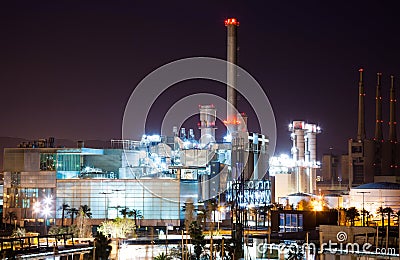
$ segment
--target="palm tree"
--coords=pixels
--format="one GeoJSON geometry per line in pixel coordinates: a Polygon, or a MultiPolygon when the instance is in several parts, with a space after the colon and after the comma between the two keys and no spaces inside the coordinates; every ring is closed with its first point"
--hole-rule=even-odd
{"type": "Polygon", "coordinates": [[[154,260],[169,260],[172,258],[167,255],[163,253],[165,252],[163,252],[161,253],[161,254],[155,257],[154,256],[154,260]]]}
{"type": "Polygon", "coordinates": [[[383,207],[381,206],[377,209],[377,213],[381,215],[381,225],[383,229],[384,226],[384,216],[385,212],[383,207]]]}
{"type": "Polygon", "coordinates": [[[217,202],[215,198],[212,198],[206,202],[206,214],[209,219],[211,219],[211,229],[212,231],[215,225],[215,211],[216,211],[218,207],[217,202]]]}
{"type": "Polygon", "coordinates": [[[354,226],[355,219],[360,216],[360,214],[358,210],[355,207],[351,207],[345,210],[346,218],[347,219],[350,221],[352,227],[353,226],[354,226]]]}
{"type": "Polygon", "coordinates": [[[71,225],[75,224],[74,223],[74,217],[77,216],[77,215],[79,211],[77,208],[71,208],[67,211],[71,216],[71,225]]]}
{"type": "Polygon", "coordinates": [[[125,207],[126,208],[121,209],[120,212],[122,214],[123,218],[126,218],[128,214],[129,210],[129,209],[125,207]]]}
{"type": "Polygon", "coordinates": [[[189,229],[189,233],[191,238],[192,243],[194,247],[194,252],[196,256],[196,259],[200,259],[200,256],[203,251],[206,244],[203,233],[201,228],[196,221],[193,221],[190,225],[189,229]]]}
{"type": "Polygon", "coordinates": [[[394,212],[392,208],[391,207],[387,207],[383,209],[384,213],[387,214],[388,222],[388,227],[390,230],[390,222],[391,214],[395,213],[394,212]]]}
{"type": "Polygon", "coordinates": [[[90,218],[92,217],[92,213],[90,212],[91,210],[88,205],[81,205],[79,209],[80,212],[82,217],[85,218],[85,217],[90,218]]]}
{"type": "Polygon", "coordinates": [[[184,226],[185,224],[185,229],[187,233],[189,232],[189,228],[193,221],[195,220],[194,217],[195,208],[192,200],[190,198],[189,200],[185,202],[183,207],[185,215],[184,226]]]}
{"type": "Polygon", "coordinates": [[[13,231],[12,236],[13,237],[24,237],[26,236],[26,232],[25,228],[17,228],[17,229],[13,231]]]}
{"type": "Polygon", "coordinates": [[[134,217],[134,223],[136,227],[137,225],[137,220],[138,218],[141,219],[143,218],[142,212],[141,211],[136,209],[133,209],[131,210],[127,213],[129,217],[134,217]]]}
{"type": "Polygon", "coordinates": [[[62,210],[62,225],[60,226],[64,227],[65,213],[70,207],[67,203],[63,203],[60,209],[62,210]]]}
{"type": "Polygon", "coordinates": [[[362,215],[362,216],[366,218],[366,221],[364,221],[366,225],[366,226],[370,226],[369,225],[370,212],[364,209],[362,211],[361,209],[362,215]]]}
{"type": "Polygon", "coordinates": [[[90,236],[91,230],[90,231],[90,227],[88,224],[88,218],[89,220],[92,216],[91,210],[88,205],[81,205],[79,209],[79,211],[77,219],[77,226],[79,230],[79,237],[86,237],[90,236]]]}

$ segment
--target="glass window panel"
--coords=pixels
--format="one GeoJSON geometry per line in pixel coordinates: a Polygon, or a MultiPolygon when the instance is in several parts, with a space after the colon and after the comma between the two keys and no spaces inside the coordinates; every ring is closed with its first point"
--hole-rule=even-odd
{"type": "Polygon", "coordinates": [[[279,217],[280,216],[279,222],[280,232],[284,232],[285,231],[284,226],[285,228],[285,214],[281,213],[280,213],[279,217]]]}
{"type": "Polygon", "coordinates": [[[302,231],[303,229],[303,214],[298,214],[298,223],[299,231],[302,231]]]}

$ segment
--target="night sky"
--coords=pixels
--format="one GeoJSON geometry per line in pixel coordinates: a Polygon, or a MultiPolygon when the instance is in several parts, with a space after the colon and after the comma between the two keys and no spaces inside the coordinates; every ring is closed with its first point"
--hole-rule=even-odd
{"type": "MultiPolygon", "coordinates": [[[[178,59],[196,56],[226,58],[226,31],[224,19],[232,16],[240,19],[238,64],[252,74],[264,88],[274,109],[278,131],[277,152],[289,152],[290,142],[287,126],[291,120],[300,119],[319,124],[324,132],[318,136],[318,149],[320,154],[328,152],[331,146],[336,153],[346,152],[347,140],[356,136],[357,95],[358,68],[363,67],[365,71],[367,137],[372,137],[374,124],[374,98],[377,72],[383,72],[383,86],[385,133],[387,138],[389,79],[391,73],[397,77],[396,87],[400,90],[400,33],[399,4],[393,1],[279,1],[74,1],[3,1],[0,5],[0,115],[1,121],[0,136],[19,137],[32,139],[53,136],[57,138],[110,140],[121,138],[121,125],[125,106],[135,86],[149,73],[160,66],[178,59]]],[[[156,132],[160,115],[177,99],[200,90],[225,96],[224,87],[212,82],[200,80],[178,84],[159,99],[151,114],[154,118],[148,128],[150,132],[156,132]]],[[[246,107],[245,100],[239,99],[239,108],[246,107]]]]}

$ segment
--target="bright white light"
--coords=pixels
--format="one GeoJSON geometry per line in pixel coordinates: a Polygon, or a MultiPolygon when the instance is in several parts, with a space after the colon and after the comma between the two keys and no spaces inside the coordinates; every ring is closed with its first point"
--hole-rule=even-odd
{"type": "Polygon", "coordinates": [[[254,204],[251,204],[246,206],[248,209],[252,209],[256,207],[255,206],[254,204]]]}
{"type": "Polygon", "coordinates": [[[141,142],[141,143],[148,144],[150,142],[161,142],[161,136],[159,135],[142,135],[141,142]]]}
{"type": "Polygon", "coordinates": [[[50,207],[49,206],[45,206],[42,211],[43,216],[46,218],[50,215],[51,211],[50,207]]]}
{"type": "Polygon", "coordinates": [[[286,154],[282,154],[278,157],[271,157],[269,161],[270,169],[270,174],[273,175],[283,173],[290,173],[292,168],[296,166],[296,162],[288,155],[286,154]]]}
{"type": "Polygon", "coordinates": [[[49,196],[44,198],[44,204],[47,205],[47,206],[52,204],[53,200],[52,195],[49,196]]]}
{"type": "Polygon", "coordinates": [[[159,135],[150,135],[152,136],[147,136],[147,139],[151,142],[161,142],[161,136],[159,135]]]}
{"type": "Polygon", "coordinates": [[[231,142],[232,140],[232,136],[229,134],[227,135],[223,138],[224,140],[224,142],[231,142]]]}

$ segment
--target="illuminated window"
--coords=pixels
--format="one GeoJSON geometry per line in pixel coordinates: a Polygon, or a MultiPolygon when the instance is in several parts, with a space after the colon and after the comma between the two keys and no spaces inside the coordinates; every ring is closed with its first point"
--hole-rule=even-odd
{"type": "Polygon", "coordinates": [[[55,171],[56,167],[56,155],[51,153],[41,153],[40,156],[40,170],[43,171],[55,171]]]}
{"type": "Polygon", "coordinates": [[[279,224],[279,232],[295,232],[303,230],[303,216],[302,214],[290,213],[280,213],[279,224]]]}

